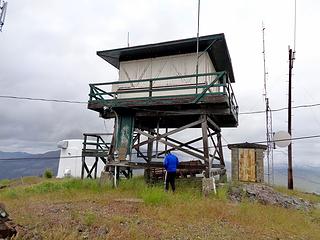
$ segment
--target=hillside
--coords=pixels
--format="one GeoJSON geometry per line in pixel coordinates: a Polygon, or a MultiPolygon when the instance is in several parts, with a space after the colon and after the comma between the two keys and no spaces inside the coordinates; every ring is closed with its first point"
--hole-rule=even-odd
{"type": "Polygon", "coordinates": [[[60,150],[52,151],[41,154],[33,154],[22,152],[4,152],[0,151],[0,162],[1,166],[0,171],[0,179],[9,179],[18,178],[24,176],[39,176],[47,169],[51,169],[56,176],[60,154],[60,150]]]}
{"type": "MultiPolygon", "coordinates": [[[[303,210],[289,209],[276,206],[263,205],[256,202],[251,202],[249,198],[239,203],[230,201],[227,196],[229,186],[225,185],[219,188],[217,195],[211,195],[206,198],[201,195],[199,182],[193,182],[182,180],[177,182],[177,190],[175,194],[163,192],[163,183],[150,187],[146,186],[142,178],[134,178],[130,180],[121,180],[119,188],[115,189],[108,185],[99,186],[98,182],[91,180],[66,179],[62,180],[45,180],[38,178],[26,178],[22,181],[13,181],[14,186],[0,190],[0,202],[4,202],[11,217],[18,226],[18,239],[132,239],[244,239],[319,239],[320,233],[320,209],[303,210]]],[[[295,192],[289,194],[320,204],[320,198],[314,195],[295,192]]]]}

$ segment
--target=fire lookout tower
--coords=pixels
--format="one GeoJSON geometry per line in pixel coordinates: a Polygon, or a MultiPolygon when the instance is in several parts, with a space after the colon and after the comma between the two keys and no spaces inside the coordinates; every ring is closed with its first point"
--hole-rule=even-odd
{"type": "MultiPolygon", "coordinates": [[[[162,158],[167,150],[176,150],[197,160],[207,177],[217,174],[221,175],[225,174],[225,165],[223,155],[221,139],[221,128],[228,127],[236,127],[238,123],[238,105],[231,84],[235,82],[231,61],[224,34],[217,34],[199,37],[199,53],[196,52],[197,38],[192,38],[146,45],[101,51],[96,54],[119,70],[119,81],[91,84],[88,105],[89,109],[99,112],[100,116],[105,119],[115,119],[115,124],[112,141],[110,145],[105,152],[95,156],[100,157],[111,171],[119,171],[136,166],[130,161],[134,150],[145,160],[144,167],[160,165],[160,161],[155,161],[162,158]],[[177,139],[176,135],[183,136],[183,140],[177,139]],[[201,136],[195,137],[197,132],[201,136]]],[[[90,176],[91,170],[85,165],[85,157],[83,157],[83,168],[90,176]]],[[[187,164],[180,165],[187,168],[187,164]]],[[[87,153],[84,148],[83,153],[87,153]]]]}

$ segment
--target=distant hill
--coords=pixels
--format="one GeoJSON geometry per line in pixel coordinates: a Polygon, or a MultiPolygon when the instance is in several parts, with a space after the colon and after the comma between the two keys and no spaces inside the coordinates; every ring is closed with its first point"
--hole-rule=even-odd
{"type": "MultiPolygon", "coordinates": [[[[294,187],[302,191],[313,192],[320,193],[320,166],[316,167],[316,166],[311,167],[309,166],[294,166],[293,169],[293,177],[294,187]]],[[[275,181],[274,182],[276,185],[287,186],[287,166],[285,165],[276,165],[274,168],[274,177],[275,181]]]]}
{"type": "Polygon", "coordinates": [[[22,152],[4,152],[0,151],[0,179],[7,179],[18,178],[22,176],[38,176],[42,174],[47,169],[51,169],[54,175],[58,174],[57,173],[60,154],[60,150],[55,151],[51,151],[41,154],[33,154],[22,152]]]}

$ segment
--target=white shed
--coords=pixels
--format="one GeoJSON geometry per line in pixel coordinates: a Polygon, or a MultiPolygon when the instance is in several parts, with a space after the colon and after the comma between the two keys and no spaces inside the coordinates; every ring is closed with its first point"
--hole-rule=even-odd
{"type": "MultiPolygon", "coordinates": [[[[64,140],[59,142],[57,147],[61,149],[59,164],[58,169],[57,178],[63,178],[68,176],[73,177],[81,177],[82,161],[82,156],[83,140],[81,139],[72,139],[68,140],[64,140]]],[[[86,162],[89,168],[94,164],[95,158],[86,158],[86,162]]],[[[104,165],[101,161],[98,164],[98,170],[97,174],[99,178],[102,169],[103,170],[104,165]]]]}

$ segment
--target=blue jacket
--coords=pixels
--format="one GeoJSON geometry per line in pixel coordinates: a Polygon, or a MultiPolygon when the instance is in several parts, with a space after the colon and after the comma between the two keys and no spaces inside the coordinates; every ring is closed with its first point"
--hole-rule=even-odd
{"type": "Polygon", "coordinates": [[[164,160],[164,164],[163,162],[165,168],[167,172],[176,172],[176,170],[179,165],[179,161],[177,157],[173,154],[169,153],[168,156],[167,154],[164,160]]]}

